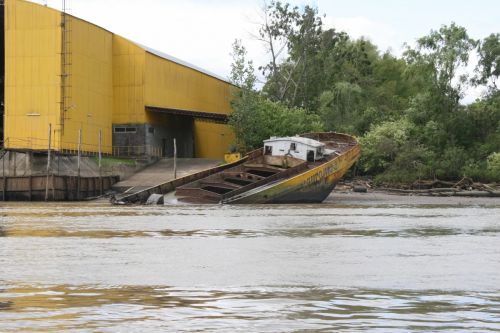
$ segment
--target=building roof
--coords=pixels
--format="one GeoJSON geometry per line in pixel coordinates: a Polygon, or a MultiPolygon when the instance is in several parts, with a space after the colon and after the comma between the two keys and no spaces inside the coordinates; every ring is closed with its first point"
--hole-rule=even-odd
{"type": "MultiPolygon", "coordinates": [[[[165,53],[146,46],[136,42],[132,41],[125,37],[114,33],[109,30],[89,21],[73,15],[67,12],[66,15],[79,20],[85,22],[110,33],[117,36],[124,38],[133,43],[147,52],[162,58],[192,69],[199,72],[207,75],[232,85],[235,85],[228,80],[228,79],[204,69],[197,66],[165,53]]],[[[60,10],[37,3],[30,0],[23,0],[37,6],[42,6],[50,10],[56,11],[62,13],[60,10]]],[[[0,0],[1,4],[4,2],[0,0]]]]}
{"type": "Polygon", "coordinates": [[[132,42],[142,48],[147,52],[157,56],[164,59],[174,62],[178,64],[192,69],[225,82],[231,84],[233,84],[223,77],[206,70],[194,65],[175,57],[163,52],[154,49],[141,44],[136,42],[132,42]]]}
{"type": "Polygon", "coordinates": [[[285,141],[301,143],[312,147],[320,147],[325,146],[325,144],[315,140],[298,136],[293,136],[295,137],[271,137],[270,139],[264,140],[264,143],[269,143],[274,142],[285,141]]]}

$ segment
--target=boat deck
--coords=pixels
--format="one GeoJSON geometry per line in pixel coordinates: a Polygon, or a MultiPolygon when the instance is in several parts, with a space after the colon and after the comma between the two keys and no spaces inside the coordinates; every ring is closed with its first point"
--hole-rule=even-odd
{"type": "Polygon", "coordinates": [[[307,163],[293,158],[285,158],[279,159],[272,157],[262,155],[245,163],[226,170],[197,181],[178,187],[175,194],[179,201],[189,203],[217,203],[223,200],[250,190],[276,180],[289,177],[302,171],[307,168],[307,163]]]}
{"type": "Polygon", "coordinates": [[[314,134],[304,136],[321,142],[325,144],[325,148],[329,150],[330,154],[322,159],[314,162],[309,162],[301,160],[288,156],[276,156],[260,155],[249,160],[243,164],[234,167],[202,179],[184,185],[177,188],[175,195],[179,201],[189,203],[218,203],[265,185],[276,182],[278,180],[292,177],[305,171],[314,168],[339,156],[357,144],[356,140],[350,140],[347,136],[331,133],[328,137],[323,136],[319,137],[314,134]]]}

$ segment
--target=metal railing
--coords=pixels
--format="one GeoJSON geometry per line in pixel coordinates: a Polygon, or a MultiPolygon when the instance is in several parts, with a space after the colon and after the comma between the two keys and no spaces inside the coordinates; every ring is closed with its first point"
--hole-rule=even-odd
{"type": "MultiPolygon", "coordinates": [[[[57,141],[53,140],[51,150],[53,151],[71,155],[77,155],[79,150],[80,150],[82,156],[97,156],[100,149],[103,156],[105,156],[139,158],[144,157],[153,157],[160,158],[165,156],[164,151],[160,145],[142,145],[120,146],[101,145],[84,143],[80,143],[80,149],[78,149],[79,145],[77,142],[57,141]]],[[[6,139],[3,143],[3,148],[7,150],[22,150],[42,152],[48,150],[48,139],[32,138],[11,138],[6,139]]]]}

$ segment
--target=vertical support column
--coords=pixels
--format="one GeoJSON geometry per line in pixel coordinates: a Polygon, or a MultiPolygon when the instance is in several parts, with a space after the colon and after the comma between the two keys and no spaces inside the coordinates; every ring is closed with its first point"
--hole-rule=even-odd
{"type": "Polygon", "coordinates": [[[82,130],[80,127],[78,134],[78,146],[77,165],[77,200],[80,200],[81,198],[81,181],[80,177],[81,171],[81,150],[82,134],[82,130]]]}
{"type": "Polygon", "coordinates": [[[29,186],[29,201],[32,201],[32,192],[33,184],[32,175],[30,174],[28,178],[29,186]]]}
{"type": "Polygon", "coordinates": [[[7,201],[6,199],[7,185],[5,171],[5,155],[6,157],[5,153],[4,156],[2,158],[2,176],[3,180],[2,185],[3,185],[2,190],[2,199],[3,201],[7,201]]]}
{"type": "Polygon", "coordinates": [[[48,153],[47,158],[46,177],[46,181],[45,186],[46,184],[45,193],[45,201],[48,201],[49,193],[49,176],[50,172],[51,156],[51,141],[52,127],[50,123],[49,122],[48,133],[48,153]]]}
{"type": "Polygon", "coordinates": [[[173,146],[174,152],[174,179],[177,179],[177,153],[176,138],[173,139],[174,148],[173,146]]]}
{"type": "Polygon", "coordinates": [[[32,175],[32,153],[31,151],[27,151],[25,154],[25,175],[32,175]]]}
{"type": "Polygon", "coordinates": [[[17,175],[17,152],[13,152],[11,151],[9,155],[9,156],[12,155],[14,160],[14,162],[12,166],[13,174],[14,177],[18,176],[17,175]]]}
{"type": "Polygon", "coordinates": [[[98,159],[99,177],[99,183],[100,191],[100,195],[103,195],[103,191],[102,174],[102,129],[100,129],[99,132],[99,140],[98,159]]]}

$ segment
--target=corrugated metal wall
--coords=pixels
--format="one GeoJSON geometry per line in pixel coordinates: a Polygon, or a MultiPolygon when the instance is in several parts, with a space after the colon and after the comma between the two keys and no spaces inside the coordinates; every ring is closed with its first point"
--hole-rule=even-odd
{"type": "Polygon", "coordinates": [[[119,36],[115,35],[113,37],[113,86],[114,88],[113,123],[117,124],[138,123],[146,123],[146,118],[144,96],[145,50],[139,47],[133,43],[119,36]]]}
{"type": "MultiPolygon", "coordinates": [[[[5,0],[6,30],[6,96],[5,129],[6,147],[13,149],[26,149],[43,150],[47,148],[48,124],[53,124],[53,148],[73,150],[77,147],[79,128],[83,133],[83,151],[94,152],[98,150],[99,129],[103,131],[103,152],[112,152],[112,124],[134,124],[157,123],[154,117],[145,111],[145,105],[164,108],[227,114],[231,113],[230,102],[232,86],[228,83],[188,67],[160,57],[123,38],[85,21],[70,16],[67,35],[71,64],[69,69],[66,108],[61,118],[61,56],[62,44],[61,13],[47,7],[20,0],[5,0]]],[[[195,120],[195,157],[221,158],[233,140],[233,135],[226,125],[195,120]]]]}
{"type": "Polygon", "coordinates": [[[229,114],[231,110],[229,103],[231,85],[188,67],[186,67],[147,52],[146,57],[145,88],[145,105],[173,109],[209,112],[223,114],[229,114]]]}
{"type": "Polygon", "coordinates": [[[229,147],[235,140],[234,133],[227,125],[201,120],[195,120],[194,125],[195,141],[195,156],[199,157],[214,158],[221,158],[227,152],[229,147]]]}
{"type": "Polygon", "coordinates": [[[60,13],[41,6],[37,6],[24,1],[12,0],[5,0],[5,80],[5,144],[7,148],[34,149],[47,149],[48,125],[52,122],[54,131],[54,142],[59,149],[60,137],[57,130],[60,119],[60,79],[61,63],[60,50],[61,40],[60,13]]]}
{"type": "Polygon", "coordinates": [[[82,150],[93,152],[98,151],[99,139],[99,130],[102,130],[102,148],[104,153],[112,153],[112,119],[113,99],[112,64],[113,60],[112,51],[112,34],[96,26],[72,17],[68,21],[68,29],[67,38],[70,45],[70,57],[71,64],[68,75],[70,86],[67,90],[67,98],[62,145],[63,149],[73,150],[77,149],[79,128],[82,128],[82,150]]]}

